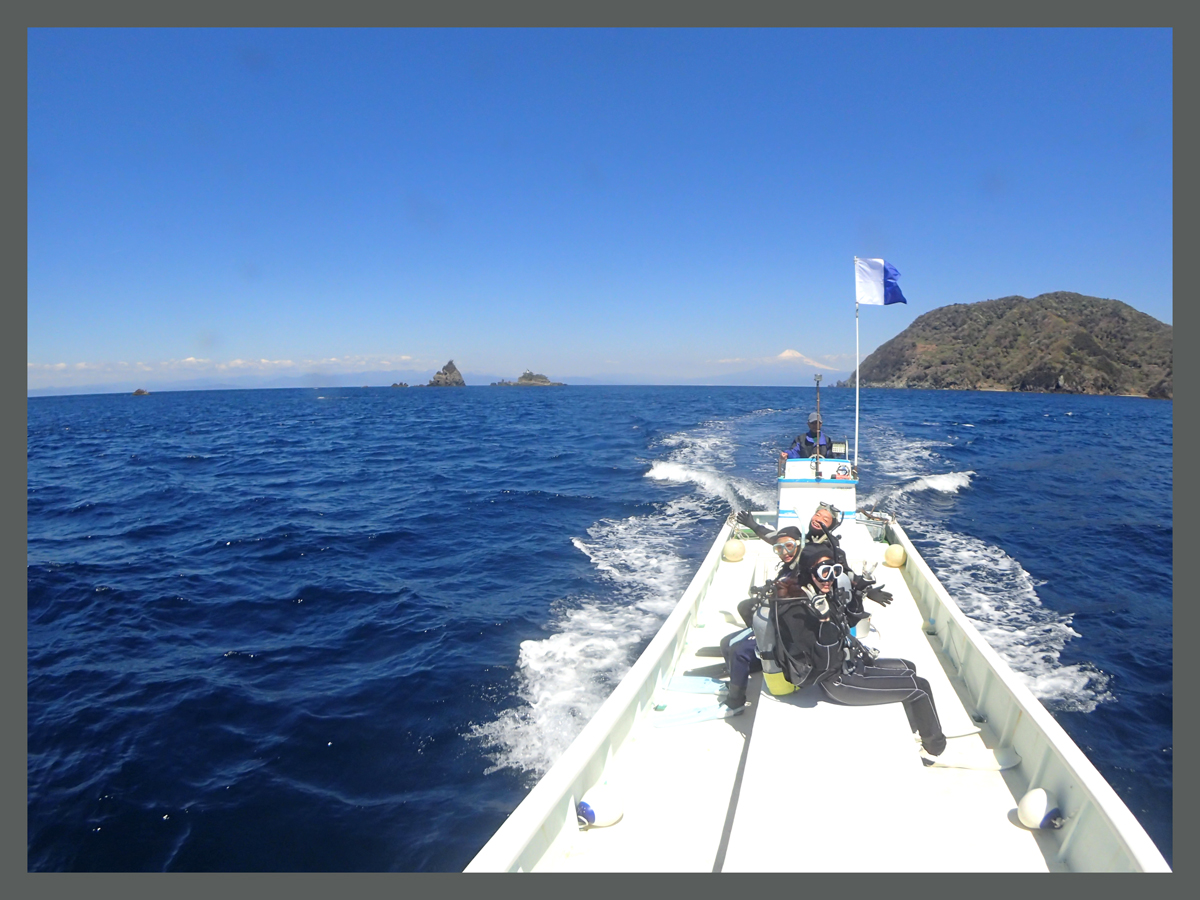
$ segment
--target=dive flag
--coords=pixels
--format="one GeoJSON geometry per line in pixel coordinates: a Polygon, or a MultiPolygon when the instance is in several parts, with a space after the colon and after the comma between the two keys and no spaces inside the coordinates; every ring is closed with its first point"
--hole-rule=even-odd
{"type": "Polygon", "coordinates": [[[907,303],[898,285],[897,280],[900,274],[896,268],[882,259],[855,258],[855,274],[857,303],[867,305],[889,305],[895,303],[907,303]]]}

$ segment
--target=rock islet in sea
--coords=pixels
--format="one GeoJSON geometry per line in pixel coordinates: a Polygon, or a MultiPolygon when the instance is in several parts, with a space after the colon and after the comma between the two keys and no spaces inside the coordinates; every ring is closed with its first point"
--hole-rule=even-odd
{"type": "Polygon", "coordinates": [[[461,374],[451,359],[443,368],[432,377],[427,386],[441,387],[445,386],[454,387],[460,387],[465,386],[465,382],[461,374]]]}
{"type": "Polygon", "coordinates": [[[492,383],[491,386],[565,386],[565,383],[551,381],[546,375],[533,373],[531,370],[527,370],[515,381],[500,380],[502,381],[492,383]]]}

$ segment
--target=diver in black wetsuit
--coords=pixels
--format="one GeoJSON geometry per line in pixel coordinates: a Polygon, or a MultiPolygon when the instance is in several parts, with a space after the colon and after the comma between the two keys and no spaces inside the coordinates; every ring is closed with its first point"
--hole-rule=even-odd
{"type": "Polygon", "coordinates": [[[800,688],[818,684],[829,698],[847,705],[872,705],[891,702],[902,702],[911,727],[920,734],[923,748],[929,755],[938,756],[947,745],[936,711],[929,682],[916,674],[916,667],[906,659],[878,659],[849,634],[847,610],[835,586],[841,567],[827,547],[814,543],[804,547],[796,575],[785,580],[791,582],[775,600],[770,619],[775,631],[775,662],[781,665],[788,680],[800,688]]]}
{"type": "MultiPolygon", "coordinates": [[[[849,593],[848,610],[851,627],[867,615],[862,604],[864,596],[886,607],[893,599],[891,593],[876,585],[875,579],[863,574],[855,574],[850,568],[846,555],[834,533],[842,521],[842,513],[830,504],[822,502],[814,512],[810,520],[808,531],[804,536],[804,545],[822,544],[831,549],[834,560],[842,566],[845,577],[843,587],[849,593]]],[[[790,527],[774,532],[757,523],[748,511],[737,513],[736,520],[739,524],[752,530],[763,540],[774,542],[774,536],[789,531],[799,535],[798,529],[790,527]]],[[[797,553],[780,570],[780,577],[795,573],[800,563],[800,557],[797,553]]],[[[743,619],[749,624],[748,616],[743,615],[743,619]]]]}
{"type": "Polygon", "coordinates": [[[831,504],[822,501],[810,519],[809,529],[805,536],[806,544],[822,544],[831,549],[834,561],[844,567],[840,586],[848,593],[847,611],[851,627],[867,615],[862,604],[863,598],[871,599],[882,606],[890,604],[893,598],[891,593],[876,584],[875,579],[866,573],[857,574],[850,568],[846,554],[834,532],[841,525],[843,517],[841,511],[831,504]]]}
{"type": "MultiPolygon", "coordinates": [[[[797,552],[804,543],[804,539],[799,529],[795,526],[787,526],[774,530],[769,529],[757,522],[749,511],[742,510],[736,514],[735,519],[738,524],[752,531],[762,540],[775,545],[775,552],[782,558],[786,551],[785,569],[792,571],[796,564],[797,552]],[[796,542],[796,547],[785,550],[786,545],[780,543],[789,540],[796,542]]],[[[781,569],[780,574],[785,574],[781,569]]]]}

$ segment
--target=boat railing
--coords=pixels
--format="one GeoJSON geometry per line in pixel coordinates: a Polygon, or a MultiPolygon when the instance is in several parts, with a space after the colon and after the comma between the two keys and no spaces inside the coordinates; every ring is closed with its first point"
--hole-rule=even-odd
{"type": "Polygon", "coordinates": [[[996,740],[996,749],[1011,747],[1021,758],[1021,764],[1005,773],[1007,783],[1017,799],[1033,788],[1043,788],[1055,798],[1065,821],[1059,830],[1044,832],[1056,845],[1055,861],[1072,871],[1171,871],[1161,853],[1122,800],[1053,717],[982,636],[936,578],[899,523],[888,524],[888,541],[903,546],[907,555],[902,573],[925,621],[925,629],[949,659],[965,691],[969,714],[996,740]]]}
{"type": "Polygon", "coordinates": [[[716,573],[723,547],[733,528],[733,521],[727,521],[674,610],[625,676],[570,745],[463,871],[470,872],[499,871],[530,871],[565,829],[577,829],[576,805],[586,791],[601,780],[606,767],[627,736],[639,715],[652,701],[661,682],[669,676],[684,649],[688,631],[716,573]]]}

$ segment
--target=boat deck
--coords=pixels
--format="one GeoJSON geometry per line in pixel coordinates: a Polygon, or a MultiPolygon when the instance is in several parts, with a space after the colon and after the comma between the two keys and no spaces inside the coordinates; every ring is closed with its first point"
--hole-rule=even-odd
{"type": "MultiPolygon", "coordinates": [[[[829,701],[817,687],[775,698],[762,688],[760,674],[751,678],[746,712],[732,718],[671,725],[659,724],[680,710],[716,702],[716,697],[658,689],[656,706],[639,717],[630,736],[604,769],[609,785],[622,796],[624,815],[614,826],[564,830],[535,866],[538,871],[1060,871],[1053,840],[1020,824],[1007,772],[998,770],[993,734],[972,719],[960,696],[967,696],[949,661],[924,633],[922,617],[899,570],[879,565],[874,575],[896,599],[886,608],[868,601],[872,633],[863,641],[886,656],[909,659],[930,683],[948,745],[937,766],[926,766],[900,703],[852,708],[829,701]]],[[[723,635],[743,628],[735,604],[746,597],[757,566],[774,570],[774,555],[763,541],[748,540],[744,560],[734,563],[722,560],[690,630],[674,674],[717,675],[723,662],[716,650],[723,635]]],[[[842,543],[856,569],[862,560],[881,562],[887,545],[871,541],[862,526],[847,522],[842,543]]]]}

